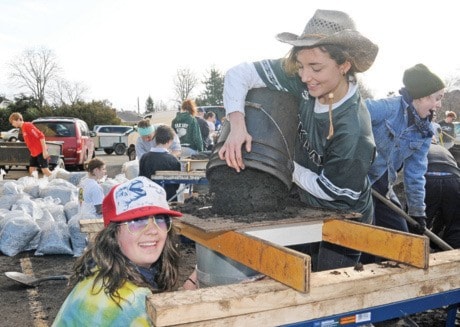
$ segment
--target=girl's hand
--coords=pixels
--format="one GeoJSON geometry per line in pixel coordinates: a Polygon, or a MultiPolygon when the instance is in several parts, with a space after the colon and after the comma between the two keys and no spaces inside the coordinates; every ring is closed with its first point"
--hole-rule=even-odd
{"type": "Polygon", "coordinates": [[[247,131],[245,123],[244,116],[241,112],[234,112],[229,114],[230,132],[223,146],[219,151],[219,156],[221,160],[225,160],[228,166],[235,169],[238,172],[245,168],[245,167],[242,155],[242,147],[245,143],[245,150],[250,153],[251,147],[252,137],[247,131]]]}

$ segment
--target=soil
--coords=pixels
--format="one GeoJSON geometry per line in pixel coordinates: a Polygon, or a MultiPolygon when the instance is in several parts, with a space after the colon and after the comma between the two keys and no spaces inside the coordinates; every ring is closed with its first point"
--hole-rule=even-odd
{"type": "Polygon", "coordinates": [[[211,213],[222,215],[247,215],[256,212],[274,212],[282,210],[287,207],[287,198],[289,194],[287,186],[278,179],[267,173],[257,170],[249,168],[237,173],[235,170],[226,166],[220,166],[213,169],[207,175],[210,187],[210,193],[213,194],[211,213]]]}

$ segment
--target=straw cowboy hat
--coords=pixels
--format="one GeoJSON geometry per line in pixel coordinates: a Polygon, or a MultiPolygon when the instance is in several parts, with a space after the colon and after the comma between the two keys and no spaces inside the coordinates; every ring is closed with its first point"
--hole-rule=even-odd
{"type": "Polygon", "coordinates": [[[350,55],[356,71],[361,72],[368,70],[374,61],[379,47],[358,32],[352,19],[345,13],[340,11],[326,10],[317,10],[314,15],[308,22],[303,32],[300,36],[286,32],[278,34],[276,37],[279,41],[290,44],[297,47],[317,47],[323,45],[336,45],[341,46],[347,49],[350,55]]]}

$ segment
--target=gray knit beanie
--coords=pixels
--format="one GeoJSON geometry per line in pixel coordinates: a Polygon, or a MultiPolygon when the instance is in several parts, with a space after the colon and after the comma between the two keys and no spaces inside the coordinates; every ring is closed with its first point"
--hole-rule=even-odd
{"type": "Polygon", "coordinates": [[[428,96],[446,87],[445,86],[444,82],[436,75],[429,70],[424,64],[418,64],[414,66],[405,70],[403,77],[403,82],[406,89],[412,98],[415,99],[424,98],[422,97],[428,96]]]}

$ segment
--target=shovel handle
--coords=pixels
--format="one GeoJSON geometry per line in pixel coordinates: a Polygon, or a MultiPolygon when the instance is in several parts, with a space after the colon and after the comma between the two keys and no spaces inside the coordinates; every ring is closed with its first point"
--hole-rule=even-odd
{"type": "MultiPolygon", "coordinates": [[[[400,215],[408,222],[412,225],[417,225],[418,223],[404,211],[378,192],[372,188],[372,195],[379,199],[391,209],[400,215]]],[[[443,250],[454,250],[451,246],[440,238],[435,234],[429,230],[425,228],[424,235],[428,236],[431,241],[439,246],[443,250]]]]}
{"type": "Polygon", "coordinates": [[[67,275],[57,275],[53,276],[49,276],[40,278],[37,279],[35,283],[43,281],[52,280],[66,280],[71,276],[67,275]]]}

